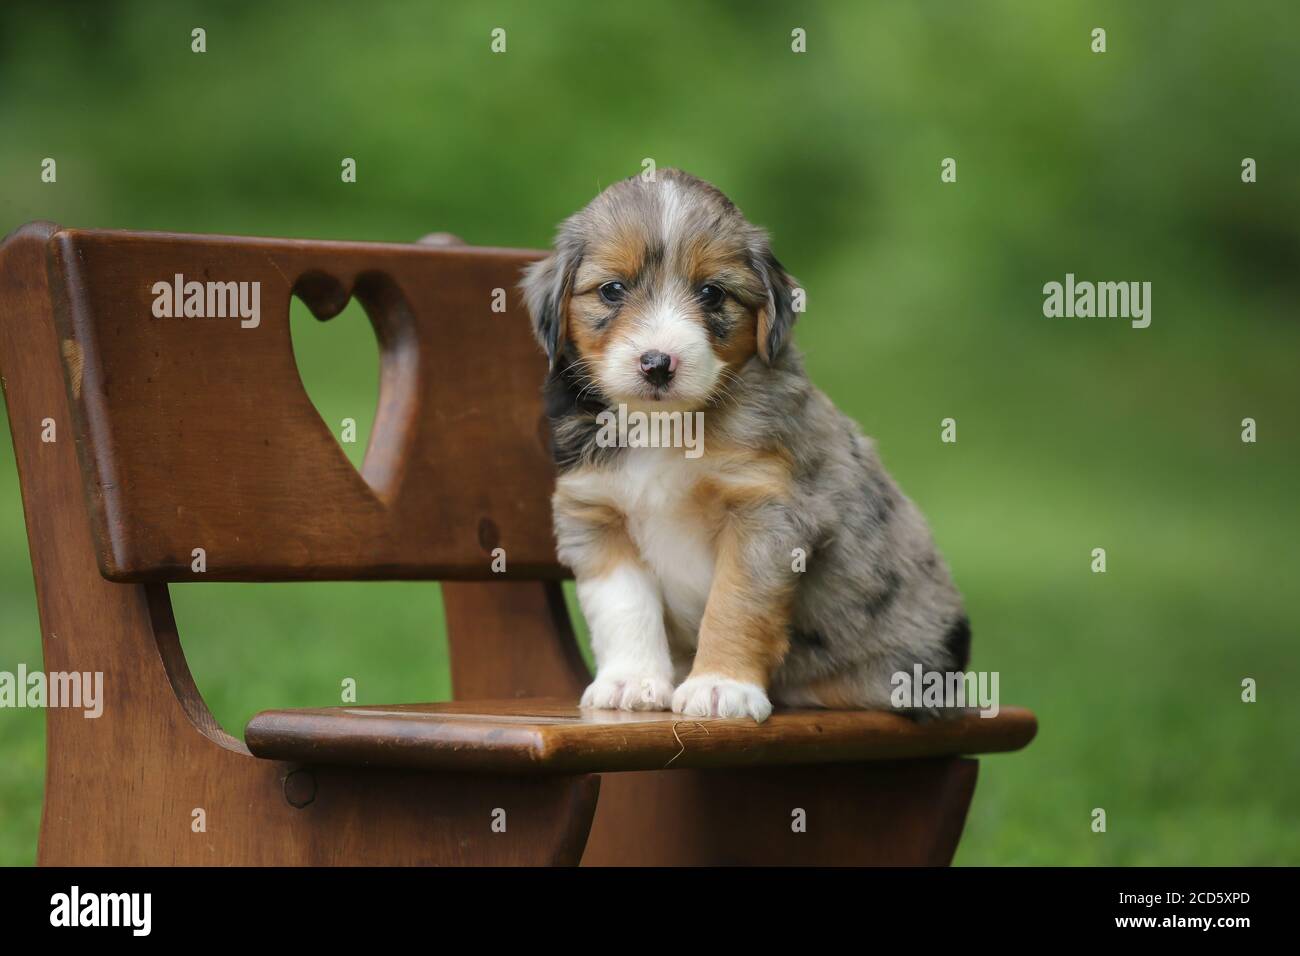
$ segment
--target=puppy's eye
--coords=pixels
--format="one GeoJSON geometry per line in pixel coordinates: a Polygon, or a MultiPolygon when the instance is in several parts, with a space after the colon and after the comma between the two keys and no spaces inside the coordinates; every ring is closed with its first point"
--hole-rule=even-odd
{"type": "Polygon", "coordinates": [[[715,284],[707,284],[700,287],[697,293],[698,300],[707,311],[716,311],[721,307],[726,296],[725,290],[715,284]]]}
{"type": "Polygon", "coordinates": [[[616,305],[621,303],[626,296],[627,290],[623,283],[616,281],[610,281],[601,285],[597,291],[602,301],[609,305],[616,305]]]}

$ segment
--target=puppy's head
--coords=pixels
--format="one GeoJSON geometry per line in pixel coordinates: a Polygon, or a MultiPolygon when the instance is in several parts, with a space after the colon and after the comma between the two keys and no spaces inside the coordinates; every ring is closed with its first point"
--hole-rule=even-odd
{"type": "Polygon", "coordinates": [[[719,189],[677,170],[661,170],[653,183],[634,177],[612,185],[560,226],[553,255],[528,267],[522,286],[534,331],[555,370],[573,366],[579,380],[609,401],[641,406],[699,408],[724,395],[734,372],[754,357],[770,364],[784,347],[793,323],[792,294],[794,283],[772,253],[765,232],[749,223],[719,189]]]}

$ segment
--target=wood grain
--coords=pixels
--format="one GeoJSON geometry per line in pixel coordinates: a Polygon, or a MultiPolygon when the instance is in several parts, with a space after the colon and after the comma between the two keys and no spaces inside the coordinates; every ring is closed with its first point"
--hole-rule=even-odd
{"type": "Polygon", "coordinates": [[[521,250],[281,240],[62,230],[49,237],[50,280],[101,571],[112,581],[149,581],[410,578],[445,579],[534,579],[566,576],[555,558],[548,505],[554,481],[540,392],[546,364],[532,338],[516,287],[522,267],[539,254],[521,250]],[[337,314],[355,295],[375,326],[381,360],[379,408],[361,474],[354,470],[305,392],[293,358],[288,303],[296,293],[324,320],[337,314]],[[260,323],[246,329],[237,318],[155,318],[153,285],[185,281],[259,283],[260,323]],[[206,551],[206,572],[191,571],[194,548],[206,551]],[[505,291],[506,312],[491,311],[497,289],[505,291]],[[507,559],[502,573],[491,564],[499,547],[507,559]]]}
{"type": "Polygon", "coordinates": [[[14,233],[0,249],[0,369],[17,462],[41,624],[44,670],[103,672],[104,708],[98,720],[71,709],[47,709],[46,770],[38,862],[45,865],[164,865],[577,864],[583,849],[600,787],[597,776],[473,777],[422,772],[315,768],[259,759],[217,725],[193,684],[177,637],[166,586],[108,582],[100,573],[76,449],[60,341],[52,314],[45,259],[55,225],[35,222],[14,233]],[[42,420],[55,419],[58,441],[41,442],[42,420]],[[506,832],[490,827],[496,809],[506,810],[506,832]]]}
{"type": "Polygon", "coordinates": [[[671,713],[579,709],[570,701],[537,699],[265,711],[250,719],[244,737],[252,753],[268,758],[316,763],[518,773],[544,771],[573,773],[851,762],[958,755],[1015,750],[1025,746],[1037,731],[1032,713],[1009,707],[991,719],[974,715],[919,724],[903,716],[883,712],[823,710],[777,711],[762,725],[748,719],[687,718],[671,713]]]}
{"type": "Polygon", "coordinates": [[[453,688],[457,698],[474,700],[507,697],[557,696],[576,702],[591,677],[579,653],[560,583],[548,582],[465,582],[441,584],[447,627],[453,688]]]}
{"type": "Polygon", "coordinates": [[[964,757],[780,767],[675,771],[603,775],[601,796],[582,862],[583,866],[869,866],[947,866],[954,857],[976,782],[978,762],[964,757]],[[802,811],[802,829],[796,829],[795,811],[802,811]]]}

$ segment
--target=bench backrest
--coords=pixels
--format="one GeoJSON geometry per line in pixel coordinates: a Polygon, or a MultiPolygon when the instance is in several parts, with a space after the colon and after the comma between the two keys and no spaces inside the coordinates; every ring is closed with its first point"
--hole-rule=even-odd
{"type": "Polygon", "coordinates": [[[516,287],[522,267],[540,254],[517,250],[60,230],[48,240],[49,283],[100,572],[113,581],[276,580],[391,578],[442,579],[552,579],[565,576],[554,555],[549,502],[554,477],[540,392],[545,370],[516,287]],[[362,303],[376,331],[381,359],[379,406],[362,473],[353,468],[305,392],[294,358],[288,317],[292,295],[298,295],[321,320],[339,314],[353,295],[362,303]],[[195,573],[197,548],[207,569],[195,573]]]}

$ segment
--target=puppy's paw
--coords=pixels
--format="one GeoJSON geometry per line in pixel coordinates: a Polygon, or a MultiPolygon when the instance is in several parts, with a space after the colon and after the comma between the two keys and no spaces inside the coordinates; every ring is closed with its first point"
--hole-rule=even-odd
{"type": "Polygon", "coordinates": [[[763,688],[755,684],[742,682],[715,675],[704,675],[689,678],[678,687],[672,697],[672,710],[687,716],[708,717],[750,717],[761,724],[771,713],[772,706],[763,688]]]}
{"type": "Polygon", "coordinates": [[[651,675],[632,676],[597,675],[596,679],[587,687],[580,701],[580,707],[602,709],[617,709],[633,711],[647,711],[668,710],[673,692],[673,684],[665,678],[651,675]]]}

